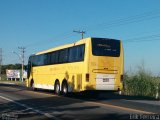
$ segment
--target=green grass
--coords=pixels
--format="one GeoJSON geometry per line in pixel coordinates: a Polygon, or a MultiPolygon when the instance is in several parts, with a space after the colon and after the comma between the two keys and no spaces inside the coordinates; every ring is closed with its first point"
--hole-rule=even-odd
{"type": "Polygon", "coordinates": [[[0,81],[2,83],[7,83],[5,82],[12,83],[19,85],[25,86],[25,80],[24,82],[16,80],[7,80],[6,75],[3,74],[0,81]]]}
{"type": "Polygon", "coordinates": [[[3,74],[2,73],[1,78],[0,80],[3,81],[7,80],[6,76],[7,75],[3,74]]]}
{"type": "Polygon", "coordinates": [[[138,96],[143,96],[154,97],[154,99],[157,95],[157,92],[160,96],[160,77],[156,77],[152,75],[152,74],[148,72],[144,69],[139,68],[138,72],[136,73],[131,73],[133,74],[127,73],[125,73],[124,78],[124,87],[123,94],[127,95],[138,96]]]}

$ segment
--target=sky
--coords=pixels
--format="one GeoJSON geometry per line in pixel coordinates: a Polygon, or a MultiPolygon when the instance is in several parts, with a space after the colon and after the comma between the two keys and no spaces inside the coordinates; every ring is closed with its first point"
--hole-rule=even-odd
{"type": "Polygon", "coordinates": [[[118,39],[123,41],[124,51],[125,71],[132,71],[136,70],[138,66],[144,64],[145,68],[149,71],[156,75],[160,75],[160,0],[0,0],[0,47],[3,51],[3,64],[11,64],[20,63],[20,60],[18,56],[11,51],[13,51],[20,54],[18,47],[25,47],[25,64],[27,64],[27,60],[29,56],[34,53],[48,49],[53,47],[61,45],[75,42],[81,39],[81,35],[73,32],[73,30],[82,30],[86,32],[84,36],[85,38],[90,37],[97,37],[118,39]]]}

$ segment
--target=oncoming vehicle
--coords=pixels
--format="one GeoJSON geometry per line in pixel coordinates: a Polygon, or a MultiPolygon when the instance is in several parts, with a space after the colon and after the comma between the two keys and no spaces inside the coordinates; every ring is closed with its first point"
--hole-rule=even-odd
{"type": "Polygon", "coordinates": [[[93,91],[121,91],[123,87],[123,73],[124,65],[123,50],[122,41],[113,39],[103,38],[85,38],[74,43],[53,48],[45,51],[39,52],[35,54],[30,56],[28,62],[28,78],[26,82],[27,87],[31,87],[34,90],[39,88],[44,89],[54,90],[58,96],[61,91],[64,95],[70,92],[93,91]]]}

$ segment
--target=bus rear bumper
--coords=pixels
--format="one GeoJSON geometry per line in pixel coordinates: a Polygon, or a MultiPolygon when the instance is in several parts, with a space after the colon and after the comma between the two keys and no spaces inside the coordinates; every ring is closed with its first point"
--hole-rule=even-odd
{"type": "Polygon", "coordinates": [[[114,85],[98,85],[100,84],[96,85],[96,90],[115,90],[114,87],[114,85]]]}
{"type": "Polygon", "coordinates": [[[109,90],[114,91],[118,91],[122,90],[122,87],[117,85],[113,85],[115,84],[111,85],[96,85],[96,90],[108,90],[111,91],[109,90]]]}
{"type": "Polygon", "coordinates": [[[113,85],[115,84],[110,85],[98,84],[97,85],[90,87],[92,86],[88,87],[90,86],[86,87],[86,90],[92,90],[97,91],[95,90],[100,91],[121,91],[122,90],[122,86],[120,85],[113,85]]]}

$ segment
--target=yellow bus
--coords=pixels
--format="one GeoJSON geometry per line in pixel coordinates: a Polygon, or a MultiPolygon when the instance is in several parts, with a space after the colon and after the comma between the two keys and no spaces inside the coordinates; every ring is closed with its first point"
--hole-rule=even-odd
{"type": "Polygon", "coordinates": [[[123,73],[124,65],[123,50],[122,41],[113,39],[103,38],[85,38],[74,43],[57,47],[44,51],[35,54],[30,56],[28,62],[28,78],[26,82],[26,85],[34,90],[39,89],[45,89],[54,90],[56,94],[63,93],[64,95],[70,92],[93,91],[121,91],[123,87],[123,73]]]}

